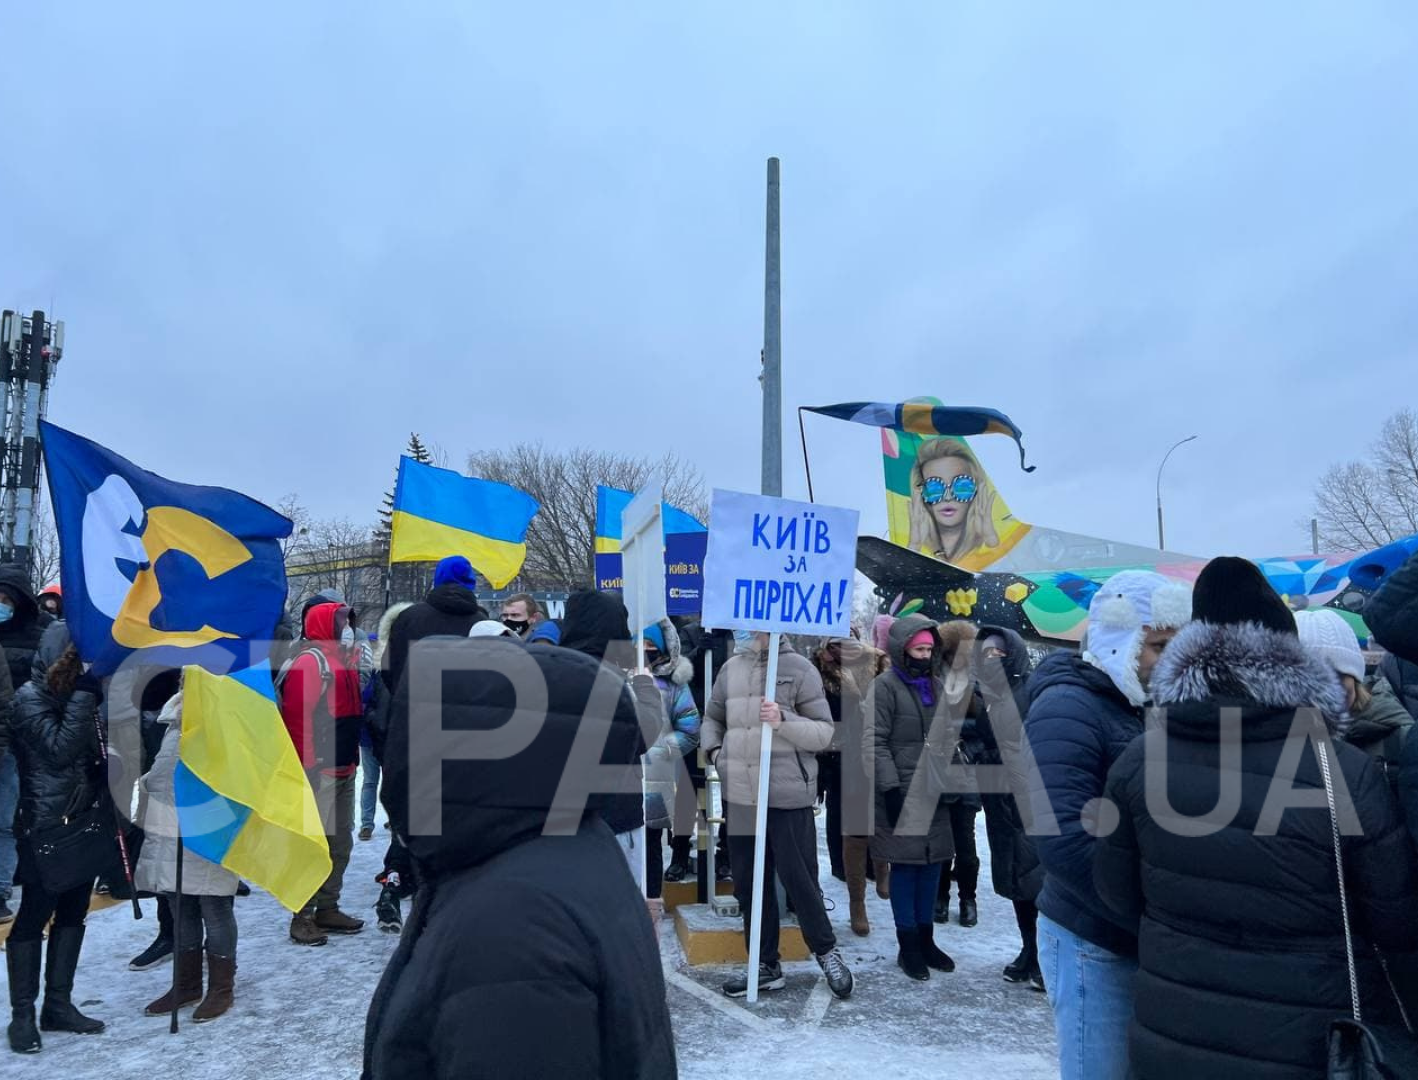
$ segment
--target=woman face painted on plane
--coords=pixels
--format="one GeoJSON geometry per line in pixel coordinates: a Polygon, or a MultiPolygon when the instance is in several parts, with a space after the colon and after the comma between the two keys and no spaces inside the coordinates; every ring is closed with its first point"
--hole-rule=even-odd
{"type": "Polygon", "coordinates": [[[956,440],[941,438],[922,443],[913,475],[911,515],[911,547],[946,561],[954,561],[983,546],[993,546],[999,542],[991,519],[994,496],[989,480],[968,448],[956,440]]]}

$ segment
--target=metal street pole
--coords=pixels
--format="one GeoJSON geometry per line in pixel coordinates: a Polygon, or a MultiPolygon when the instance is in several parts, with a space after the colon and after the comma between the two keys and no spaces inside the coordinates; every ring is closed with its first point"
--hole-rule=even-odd
{"type": "Polygon", "coordinates": [[[1165,550],[1164,518],[1161,491],[1161,480],[1163,471],[1172,453],[1179,447],[1197,439],[1198,435],[1192,435],[1181,440],[1172,446],[1164,457],[1158,470],[1156,490],[1157,508],[1158,540],[1159,550],[1165,550]]]}
{"type": "Polygon", "coordinates": [[[782,493],[781,321],[780,202],[780,161],[775,157],[767,160],[767,178],[764,320],[764,337],[761,378],[763,390],[762,467],[761,494],[779,497],[782,493]]]}

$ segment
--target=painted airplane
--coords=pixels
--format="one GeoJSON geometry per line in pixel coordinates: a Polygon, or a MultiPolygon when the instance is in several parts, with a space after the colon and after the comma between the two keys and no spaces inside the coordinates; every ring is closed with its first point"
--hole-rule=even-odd
{"type": "MultiPolygon", "coordinates": [[[[1008,627],[1037,642],[1077,642],[1086,627],[1088,605],[1102,582],[1121,570],[1144,569],[1192,583],[1208,560],[1034,525],[1015,516],[964,437],[924,433],[922,424],[901,423],[902,410],[938,403],[924,401],[898,406],[866,405],[875,410],[896,408],[896,424],[881,427],[890,538],[860,537],[857,568],[872,582],[887,608],[896,614],[920,611],[936,619],[961,619],[1008,627]]],[[[1349,621],[1363,643],[1370,635],[1361,615],[1366,601],[1390,573],[1418,552],[1418,533],[1368,552],[1256,559],[1264,576],[1294,610],[1329,607],[1349,621]]],[[[999,420],[981,424],[980,432],[1020,435],[1007,418],[994,414],[999,420]]],[[[869,424],[876,412],[847,416],[841,406],[814,410],[869,424]]]]}

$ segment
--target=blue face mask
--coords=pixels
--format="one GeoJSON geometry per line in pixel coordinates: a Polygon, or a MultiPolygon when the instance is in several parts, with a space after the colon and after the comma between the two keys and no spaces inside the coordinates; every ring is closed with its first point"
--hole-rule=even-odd
{"type": "Polygon", "coordinates": [[[13,617],[15,608],[7,604],[0,604],[0,624],[6,623],[13,617]]]}
{"type": "Polygon", "coordinates": [[[755,632],[747,630],[735,630],[733,633],[736,645],[740,649],[747,649],[751,648],[754,642],[755,632]]]}

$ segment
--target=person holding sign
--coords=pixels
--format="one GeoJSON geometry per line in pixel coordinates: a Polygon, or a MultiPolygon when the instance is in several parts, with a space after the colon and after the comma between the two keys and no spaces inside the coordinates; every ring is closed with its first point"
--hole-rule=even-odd
{"type": "MultiPolygon", "coordinates": [[[[794,907],[804,936],[836,997],[847,998],[852,991],[852,975],[841,956],[817,880],[816,835],[813,807],[817,792],[817,754],[830,748],[834,730],[821,676],[809,661],[781,642],[773,699],[764,698],[769,634],[735,631],[738,649],[715,681],[702,728],[701,744],[724,780],[735,894],[744,917],[746,942],[750,932],[750,916],[755,886],[764,889],[758,981],[760,990],[783,989],[785,981],[779,959],[779,913],[772,883],[775,872],[794,907]],[[755,882],[749,870],[755,863],[754,811],[759,787],[760,748],[765,726],[773,735],[768,791],[763,882],[755,882]]],[[[746,996],[750,980],[746,974],[730,979],[722,988],[729,997],[746,996]]]]}

